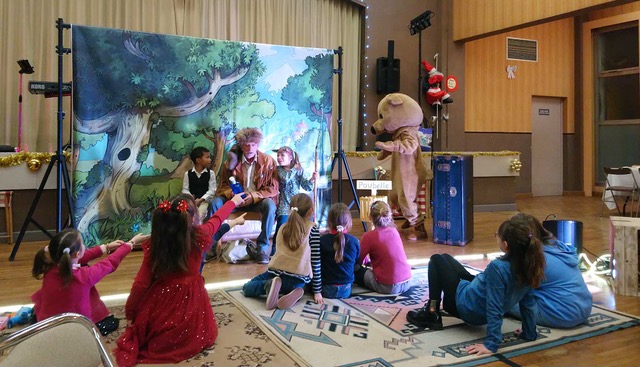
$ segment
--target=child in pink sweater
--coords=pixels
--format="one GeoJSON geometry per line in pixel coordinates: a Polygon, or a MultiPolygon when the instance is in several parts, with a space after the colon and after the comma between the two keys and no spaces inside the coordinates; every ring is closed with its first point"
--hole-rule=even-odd
{"type": "Polygon", "coordinates": [[[408,290],[411,286],[411,269],[408,263],[400,235],[393,221],[391,210],[388,204],[382,201],[376,201],[371,206],[369,218],[376,228],[362,235],[359,260],[355,267],[355,283],[383,294],[399,294],[408,290]],[[370,267],[362,266],[368,256],[370,260],[370,267]]]}
{"type": "Polygon", "coordinates": [[[85,249],[80,233],[74,229],[67,229],[60,232],[53,237],[48,246],[40,250],[35,257],[32,271],[32,275],[37,279],[42,279],[42,288],[32,295],[37,322],[55,315],[67,312],[73,312],[81,314],[95,322],[102,334],[106,335],[118,328],[118,320],[109,315],[109,311],[101,300],[95,286],[101,279],[115,270],[126,255],[130,253],[134,244],[143,240],[147,236],[137,235],[129,242],[115,241],[108,244],[85,249]],[[89,262],[107,253],[111,253],[108,257],[90,266],[84,266],[89,262]]]}

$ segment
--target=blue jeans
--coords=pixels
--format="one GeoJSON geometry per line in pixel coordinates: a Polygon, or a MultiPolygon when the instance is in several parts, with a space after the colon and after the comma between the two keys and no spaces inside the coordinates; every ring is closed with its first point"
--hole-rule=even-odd
{"type": "MultiPolygon", "coordinates": [[[[265,285],[269,279],[276,278],[276,275],[269,272],[265,272],[255,277],[243,285],[243,293],[245,297],[257,297],[268,294],[266,289],[265,291],[265,285]]],[[[283,274],[284,275],[280,275],[282,282],[280,293],[288,293],[297,288],[302,288],[305,286],[305,282],[301,279],[283,274]]]]}
{"type": "Polygon", "coordinates": [[[276,221],[276,225],[275,232],[273,238],[273,243],[271,251],[271,256],[275,255],[276,249],[276,240],[278,232],[281,226],[286,223],[288,219],[288,215],[278,215],[276,221]]]}
{"type": "MultiPolygon", "coordinates": [[[[229,225],[230,224],[224,223],[219,229],[213,236],[212,241],[212,248],[215,249],[217,245],[217,243],[221,238],[224,234],[225,234],[231,229],[229,225]]],[[[207,251],[203,251],[200,268],[200,274],[202,274],[202,271],[206,262],[206,257],[207,251]]]]}
{"type": "MultiPolygon", "coordinates": [[[[238,208],[233,211],[260,212],[261,214],[261,231],[256,241],[256,242],[261,253],[268,255],[270,254],[270,243],[269,238],[273,230],[275,220],[276,206],[273,200],[269,198],[267,198],[258,203],[238,208]]],[[[212,209],[214,212],[224,205],[224,203],[229,200],[224,197],[217,196],[213,200],[211,204],[212,209]]]]}
{"type": "Polygon", "coordinates": [[[352,288],[352,284],[334,285],[326,285],[322,284],[322,293],[323,297],[328,298],[336,298],[340,299],[345,298],[349,298],[351,294],[352,288]]]}

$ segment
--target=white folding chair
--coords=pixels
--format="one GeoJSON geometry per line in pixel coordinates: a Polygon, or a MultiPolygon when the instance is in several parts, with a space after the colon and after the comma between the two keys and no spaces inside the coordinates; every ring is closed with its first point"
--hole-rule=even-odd
{"type": "Polygon", "coordinates": [[[72,313],[63,313],[49,318],[0,338],[0,367],[30,367],[34,366],[63,367],[73,366],[82,367],[114,366],[102,342],[101,335],[94,323],[83,315],[72,313]]]}
{"type": "MultiPolygon", "coordinates": [[[[638,203],[636,203],[636,199],[640,193],[640,188],[630,167],[616,168],[604,167],[606,178],[605,186],[602,197],[602,206],[606,206],[606,203],[614,203],[619,215],[624,215],[626,212],[626,205],[630,202],[631,214],[633,217],[633,210],[636,209],[636,216],[638,213],[638,203]],[[622,211],[617,199],[619,197],[625,198],[622,211]],[[629,183],[625,184],[618,184],[616,183],[624,178],[629,183]]],[[[602,213],[603,208],[601,208],[601,217],[602,213]]]]}

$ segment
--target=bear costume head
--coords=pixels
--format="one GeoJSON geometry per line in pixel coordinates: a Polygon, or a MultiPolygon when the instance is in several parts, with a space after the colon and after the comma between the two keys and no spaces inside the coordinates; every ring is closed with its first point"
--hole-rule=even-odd
{"type": "Polygon", "coordinates": [[[393,133],[400,128],[405,127],[416,127],[420,126],[423,120],[423,113],[421,108],[417,102],[407,95],[399,93],[392,93],[384,97],[380,102],[378,106],[378,120],[371,126],[371,132],[376,135],[384,133],[393,133]]]}

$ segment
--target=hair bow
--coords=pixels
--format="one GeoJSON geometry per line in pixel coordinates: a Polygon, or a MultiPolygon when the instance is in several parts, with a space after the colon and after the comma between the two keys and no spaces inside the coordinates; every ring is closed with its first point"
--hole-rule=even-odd
{"type": "Polygon", "coordinates": [[[187,212],[188,208],[188,204],[187,203],[184,199],[180,201],[177,207],[177,210],[182,213],[187,212]]]}
{"type": "Polygon", "coordinates": [[[164,212],[162,213],[166,213],[171,209],[171,205],[168,200],[165,200],[160,203],[157,208],[162,210],[164,212]]]}

